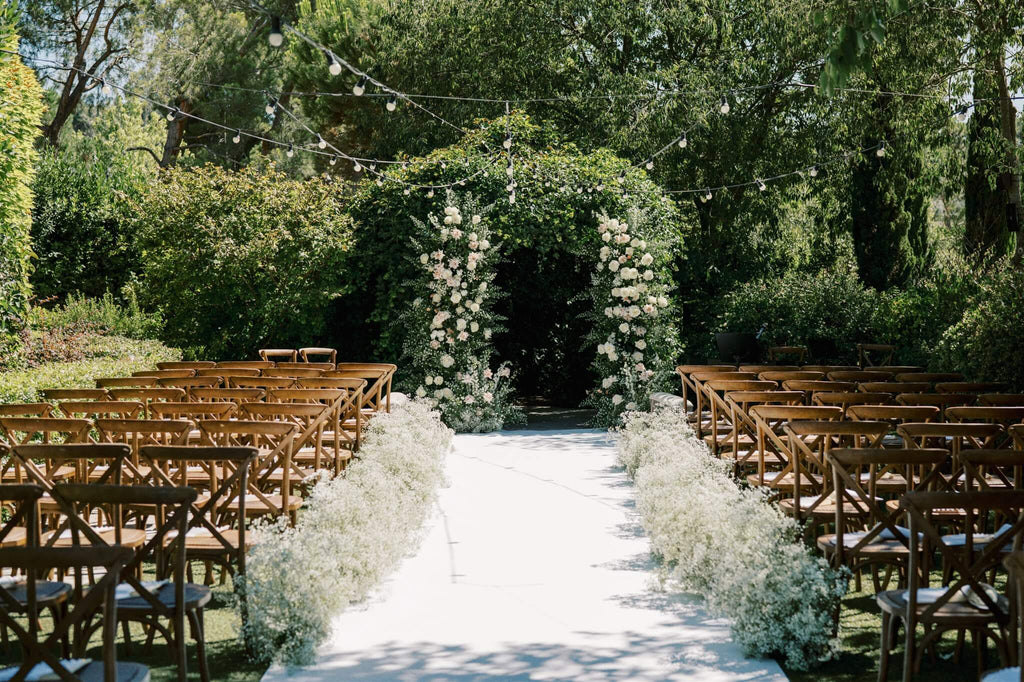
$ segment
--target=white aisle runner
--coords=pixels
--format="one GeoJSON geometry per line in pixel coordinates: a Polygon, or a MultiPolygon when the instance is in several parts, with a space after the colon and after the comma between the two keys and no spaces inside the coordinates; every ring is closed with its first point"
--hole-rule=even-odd
{"type": "Polygon", "coordinates": [[[468,680],[472,679],[647,680],[785,680],[776,662],[744,659],[723,622],[709,620],[693,599],[655,592],[648,542],[637,522],[631,483],[615,464],[615,449],[606,431],[567,430],[563,431],[513,431],[487,435],[458,435],[447,465],[450,486],[444,489],[419,551],[363,605],[350,608],[336,620],[332,640],[322,648],[315,667],[299,670],[271,669],[263,680],[468,680]]]}

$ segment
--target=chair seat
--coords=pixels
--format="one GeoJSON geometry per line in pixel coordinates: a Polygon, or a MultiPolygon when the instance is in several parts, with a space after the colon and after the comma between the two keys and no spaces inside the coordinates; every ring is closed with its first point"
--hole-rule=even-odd
{"type": "MultiPolygon", "coordinates": [[[[962,625],[966,627],[988,623],[994,620],[995,616],[987,610],[978,609],[964,601],[945,603],[931,616],[927,620],[931,623],[962,625]]],[[[881,609],[893,615],[898,616],[905,614],[908,606],[906,599],[907,590],[893,590],[880,592],[876,597],[876,601],[881,609]]],[[[1009,603],[1005,596],[999,594],[997,602],[1000,608],[1009,611],[1009,603]]],[[[916,610],[919,616],[933,604],[923,603],[919,601],[916,610]]]]}
{"type": "MultiPolygon", "coordinates": [[[[232,552],[206,528],[193,528],[186,535],[186,554],[189,559],[201,559],[220,556],[232,552]]],[[[231,528],[218,528],[218,531],[226,542],[235,550],[240,546],[239,531],[231,528]]],[[[165,546],[169,545],[177,535],[177,531],[170,531],[166,536],[164,542],[165,546]]],[[[246,548],[254,547],[253,534],[249,533],[246,539],[246,548]]]]}
{"type": "MultiPolygon", "coordinates": [[[[121,545],[134,548],[142,546],[146,541],[146,534],[144,530],[133,528],[121,528],[121,545]]],[[[50,546],[57,547],[70,547],[74,545],[72,534],[70,529],[62,532],[60,537],[50,546]]],[[[94,529],[105,542],[110,545],[115,544],[115,529],[108,527],[94,529]]],[[[46,547],[56,531],[47,531],[42,534],[42,545],[46,547]]],[[[79,545],[93,545],[83,534],[78,533],[79,545]]]]}
{"type": "Polygon", "coordinates": [[[982,678],[982,682],[1020,682],[1021,678],[1021,667],[1012,667],[998,670],[985,674],[982,678]]]}
{"type": "MultiPolygon", "coordinates": [[[[846,553],[869,559],[879,559],[888,558],[901,559],[909,556],[909,550],[903,543],[896,539],[880,539],[876,537],[872,541],[855,551],[852,548],[866,535],[865,531],[854,533],[844,533],[843,541],[846,553]]],[[[836,534],[827,534],[817,538],[817,547],[827,553],[834,552],[836,548],[836,534]]]]}
{"type": "MultiPolygon", "coordinates": [[[[255,495],[246,495],[246,516],[256,516],[275,512],[282,509],[282,496],[276,494],[266,495],[265,496],[273,506],[269,506],[255,495]]],[[[286,511],[295,511],[303,506],[304,500],[300,497],[292,494],[289,498],[289,504],[286,511]]],[[[239,503],[237,497],[225,506],[220,508],[237,513],[239,508],[239,503]]]]}
{"type": "Polygon", "coordinates": [[[13,527],[0,542],[0,548],[15,547],[21,546],[25,544],[27,537],[27,532],[25,528],[21,527],[13,527]]]}
{"type": "MultiPolygon", "coordinates": [[[[766,472],[764,476],[765,484],[778,489],[791,492],[795,489],[795,476],[791,471],[784,474],[781,472],[766,472]]],[[[820,488],[823,483],[823,478],[820,474],[808,475],[801,475],[801,488],[820,488]]]]}
{"type": "MultiPolygon", "coordinates": [[[[821,496],[814,495],[810,496],[801,496],[799,504],[803,516],[809,515],[816,519],[833,520],[836,514],[836,504],[835,499],[831,497],[821,500],[821,496]],[[812,510],[811,508],[815,503],[819,503],[812,510]]],[[[855,506],[848,500],[844,500],[844,514],[850,517],[866,516],[869,512],[861,506],[855,506]]],[[[779,506],[786,514],[794,515],[797,504],[794,498],[788,498],[779,501],[779,506]]]]}
{"type": "MultiPolygon", "coordinates": [[[[117,615],[119,619],[131,619],[135,617],[152,614],[154,608],[144,597],[136,596],[117,601],[117,615]]],[[[184,589],[184,607],[186,611],[190,611],[205,607],[212,600],[212,590],[208,587],[187,582],[184,589]]],[[[162,604],[172,610],[175,605],[175,587],[173,583],[166,583],[156,591],[156,597],[162,604]]]]}
{"type": "MultiPolygon", "coordinates": [[[[75,476],[76,472],[75,467],[66,465],[58,467],[50,473],[50,479],[54,481],[63,481],[75,476]]],[[[2,483],[18,483],[18,477],[13,469],[9,469],[3,472],[2,483]]],[[[26,483],[30,483],[34,480],[29,476],[27,472],[23,471],[21,477],[21,482],[26,483]]],[[[41,471],[44,467],[39,467],[41,471]]]]}
{"type": "MultiPolygon", "coordinates": [[[[48,608],[62,603],[68,599],[73,591],[72,585],[59,581],[49,581],[37,580],[35,584],[38,604],[39,608],[48,608]]],[[[15,600],[24,607],[27,603],[27,585],[25,580],[20,580],[12,585],[8,583],[3,586],[15,600]]]]}
{"type": "MultiPolygon", "coordinates": [[[[148,667],[142,664],[127,662],[116,662],[116,681],[121,682],[148,682],[150,678],[150,672],[148,667]]],[[[104,671],[104,664],[100,661],[93,661],[75,673],[76,678],[84,682],[104,682],[105,678],[104,671]]],[[[4,675],[15,668],[6,668],[0,672],[0,679],[7,679],[4,675]]],[[[47,677],[47,679],[56,679],[56,677],[47,677]]]]}

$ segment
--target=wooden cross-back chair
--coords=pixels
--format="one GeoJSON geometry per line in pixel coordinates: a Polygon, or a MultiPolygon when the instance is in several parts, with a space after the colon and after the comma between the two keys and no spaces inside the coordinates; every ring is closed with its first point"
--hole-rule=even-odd
{"type": "Polygon", "coordinates": [[[162,378],[158,379],[158,384],[163,387],[172,388],[180,388],[188,393],[195,388],[201,388],[218,387],[222,385],[222,379],[218,376],[193,376],[195,377],[175,378],[162,378]]]}
{"type": "Polygon", "coordinates": [[[325,372],[325,376],[353,377],[366,379],[369,383],[365,392],[366,396],[366,408],[376,412],[382,411],[390,413],[391,403],[392,382],[398,366],[391,363],[376,363],[338,362],[334,372],[325,372]]]}
{"type": "Polygon", "coordinates": [[[903,441],[903,448],[926,448],[939,447],[949,449],[952,455],[951,467],[947,477],[951,490],[965,487],[965,474],[961,453],[971,450],[985,450],[996,449],[1005,432],[1002,427],[991,423],[907,422],[897,426],[896,431],[903,441]]]}
{"type": "Polygon", "coordinates": [[[827,374],[827,378],[832,381],[859,382],[884,382],[892,380],[894,376],[892,372],[877,370],[856,370],[854,371],[832,371],[827,374]]]}
{"type": "Polygon", "coordinates": [[[797,364],[802,364],[808,352],[806,346],[784,345],[768,347],[767,351],[768,357],[771,362],[775,362],[785,357],[792,358],[797,364]]]}
{"type": "Polygon", "coordinates": [[[135,473],[145,479],[148,475],[148,470],[140,466],[139,447],[146,445],[159,445],[186,444],[194,426],[191,420],[143,419],[98,419],[96,425],[99,435],[99,442],[108,443],[122,443],[131,447],[131,461],[135,469],[135,473]]]}
{"type": "Polygon", "coordinates": [[[941,393],[956,393],[963,394],[972,393],[977,394],[994,393],[998,393],[1007,389],[1008,385],[1002,382],[957,382],[939,382],[934,385],[935,391],[941,393]]]}
{"type": "Polygon", "coordinates": [[[771,370],[759,372],[759,380],[772,381],[781,387],[782,383],[789,380],[805,380],[809,381],[818,380],[822,380],[826,377],[824,372],[810,371],[801,370],[795,371],[787,371],[771,370]]]}
{"type": "Polygon", "coordinates": [[[792,489],[792,473],[790,467],[792,460],[792,453],[783,429],[788,422],[798,420],[841,420],[843,416],[841,408],[799,405],[776,405],[761,404],[751,406],[748,410],[748,414],[755,424],[757,442],[755,448],[757,455],[757,473],[746,476],[749,485],[768,486],[781,495],[792,489]]]}
{"type": "Polygon", "coordinates": [[[234,388],[255,388],[264,390],[264,391],[275,388],[289,388],[295,385],[296,379],[287,377],[264,377],[230,376],[225,379],[228,386],[234,388]]]}
{"type": "Polygon", "coordinates": [[[262,400],[265,396],[265,390],[261,388],[194,388],[191,392],[191,398],[198,402],[229,402],[239,405],[245,402],[249,402],[262,400]]]}
{"type": "MultiPolygon", "coordinates": [[[[688,393],[692,393],[696,396],[697,388],[691,376],[694,372],[727,372],[736,370],[736,365],[718,364],[716,365],[681,365],[676,367],[676,373],[680,377],[681,385],[681,394],[684,406],[688,405],[687,398],[688,393]]],[[[696,410],[696,398],[694,398],[693,405],[696,410]]]]}
{"type": "Polygon", "coordinates": [[[46,417],[50,417],[54,406],[48,402],[40,402],[38,403],[18,403],[0,404],[0,417],[30,417],[35,418],[46,417]]]}
{"type": "Polygon", "coordinates": [[[118,603],[118,620],[125,624],[124,633],[128,642],[128,621],[141,622],[152,633],[159,632],[166,639],[177,667],[179,681],[187,680],[186,636],[185,621],[188,617],[197,646],[201,679],[208,681],[201,612],[213,597],[209,588],[188,583],[185,576],[186,548],[180,541],[166,541],[172,529],[178,538],[183,536],[188,526],[188,515],[197,495],[194,488],[169,486],[133,486],[98,484],[59,484],[50,492],[63,509],[76,545],[84,544],[125,546],[122,535],[116,532],[113,538],[97,532],[89,522],[94,510],[102,509],[107,517],[113,520],[115,531],[121,528],[125,507],[155,507],[155,522],[150,533],[144,535],[145,542],[134,547],[134,555],[121,570],[118,603]],[[143,561],[151,561],[156,565],[158,578],[170,576],[169,582],[145,583],[140,580],[143,561]],[[165,618],[171,627],[163,626],[165,618]]]}
{"type": "Polygon", "coordinates": [[[893,344],[868,343],[857,343],[858,360],[860,367],[883,366],[891,365],[894,359],[896,348],[893,344]]]}
{"type": "Polygon", "coordinates": [[[96,419],[103,418],[123,418],[128,419],[141,418],[145,417],[145,406],[142,402],[117,400],[104,400],[102,401],[62,401],[58,406],[61,412],[66,416],[72,418],[96,419]]]}
{"type": "Polygon", "coordinates": [[[155,370],[142,370],[133,372],[132,377],[154,377],[158,379],[165,378],[188,378],[196,375],[196,369],[159,369],[155,370]]]}
{"type": "Polygon", "coordinates": [[[1005,429],[1019,422],[1024,421],[1024,406],[953,406],[946,408],[945,413],[947,420],[954,422],[990,423],[1000,425],[1005,429]]]}
{"type": "Polygon", "coordinates": [[[976,449],[962,451],[959,456],[964,472],[964,490],[991,490],[995,489],[1024,490],[1024,451],[1001,449],[995,450],[976,449]]]}
{"type": "Polygon", "coordinates": [[[857,390],[868,393],[887,393],[893,396],[906,393],[925,393],[931,389],[931,384],[924,382],[901,382],[891,381],[889,382],[862,382],[858,384],[857,390]]]}
{"type": "Polygon", "coordinates": [[[883,405],[893,402],[892,396],[887,393],[841,392],[816,392],[813,397],[813,404],[829,406],[838,406],[842,408],[845,414],[850,407],[858,405],[883,405]]]}
{"type": "MultiPolygon", "coordinates": [[[[887,504],[881,494],[902,495],[912,491],[945,490],[946,484],[941,472],[951,457],[946,449],[865,449],[835,448],[824,454],[833,474],[833,487],[837,497],[848,504],[835,504],[835,532],[817,537],[817,545],[836,568],[844,565],[859,574],[865,567],[886,564],[890,573],[894,568],[899,573],[904,569],[909,550],[909,530],[899,522],[904,513],[896,504],[887,504]],[[881,480],[897,483],[882,491],[877,483],[881,480]],[[851,520],[849,512],[851,508],[857,511],[851,520]],[[858,530],[849,532],[855,526],[858,530]]],[[[882,588],[874,572],[876,593],[882,588]]]]}
{"type": "Polygon", "coordinates": [[[111,393],[106,389],[100,388],[80,388],[76,389],[44,389],[42,392],[44,398],[48,401],[55,403],[66,400],[107,400],[112,397],[111,393]]]}
{"type": "Polygon", "coordinates": [[[104,378],[99,378],[95,379],[96,388],[100,388],[113,389],[111,388],[153,387],[157,386],[157,377],[108,377],[104,378]]]}
{"type": "Polygon", "coordinates": [[[903,423],[924,422],[936,421],[941,418],[941,411],[935,406],[913,406],[888,404],[882,405],[866,404],[864,405],[852,405],[846,411],[846,416],[850,419],[858,421],[884,421],[889,423],[892,429],[903,423]]]}
{"type": "MultiPolygon", "coordinates": [[[[324,424],[318,435],[321,451],[325,453],[330,449],[332,460],[331,464],[337,473],[345,466],[361,445],[362,433],[362,416],[358,400],[359,396],[339,388],[295,388],[291,389],[273,389],[269,392],[268,400],[283,403],[312,403],[326,406],[330,411],[329,418],[324,424]]],[[[296,448],[296,454],[300,460],[304,458],[296,448]]]]}
{"type": "MultiPolygon", "coordinates": [[[[86,419],[14,417],[2,417],[0,421],[0,441],[5,441],[12,448],[35,442],[45,444],[68,443],[91,443],[90,433],[93,423],[86,419]]],[[[21,483],[26,481],[26,474],[16,457],[9,457],[0,464],[3,482],[21,483]]],[[[59,480],[71,477],[76,473],[74,469],[47,459],[42,461],[41,465],[49,477],[59,480]]]]}
{"type": "Polygon", "coordinates": [[[789,391],[799,391],[805,394],[805,404],[810,405],[815,404],[813,399],[817,393],[828,392],[850,392],[858,390],[856,382],[844,382],[825,380],[791,380],[782,381],[782,389],[789,391]]]}
{"type": "Polygon", "coordinates": [[[694,388],[695,399],[694,420],[694,429],[699,439],[704,437],[704,425],[705,411],[710,412],[711,407],[708,401],[704,387],[705,382],[713,380],[754,381],[758,380],[757,372],[748,372],[713,370],[708,371],[693,371],[689,376],[694,388]]]}
{"type": "Polygon", "coordinates": [[[324,362],[334,365],[337,361],[337,350],[332,348],[320,347],[304,347],[299,350],[299,355],[302,361],[308,363],[313,362],[313,358],[324,358],[324,362]]]}
{"type": "MultiPolygon", "coordinates": [[[[241,406],[240,419],[264,422],[281,422],[293,424],[296,428],[291,444],[290,484],[294,486],[301,486],[316,472],[322,468],[325,459],[330,460],[330,468],[334,468],[337,457],[324,456],[323,447],[323,433],[327,427],[333,425],[337,411],[336,405],[326,405],[319,402],[271,402],[247,403],[241,406]],[[313,465],[312,471],[302,465],[313,465]]],[[[280,468],[260,474],[257,485],[265,489],[285,484],[285,471],[280,468]]]]}
{"type": "Polygon", "coordinates": [[[120,388],[110,389],[110,395],[114,400],[134,401],[141,402],[145,407],[145,418],[151,417],[150,408],[153,403],[171,401],[180,401],[185,399],[186,395],[184,389],[161,387],[149,387],[145,388],[120,388]]]}
{"type": "Polygon", "coordinates": [[[166,361],[157,363],[157,368],[161,370],[187,369],[196,370],[215,367],[217,363],[212,361],[166,361]]]}
{"type": "Polygon", "coordinates": [[[948,631],[971,632],[976,646],[979,678],[983,669],[987,639],[993,639],[1004,665],[1012,656],[1014,635],[1010,634],[1011,608],[1009,600],[985,583],[987,576],[1010,550],[1019,551],[1024,530],[1024,491],[983,491],[979,492],[910,492],[899,503],[909,518],[910,549],[908,567],[908,590],[883,591],[875,597],[882,612],[882,636],[880,650],[879,679],[885,679],[888,673],[889,655],[894,643],[897,620],[905,625],[904,680],[909,680],[919,671],[923,652],[948,631]],[[955,579],[930,590],[922,589],[928,555],[936,550],[943,565],[955,579]],[[945,541],[939,527],[949,510],[955,510],[965,519],[963,543],[951,544],[945,541]],[[990,532],[1000,519],[1006,523],[1001,532],[990,532]],[[924,626],[924,636],[918,639],[918,625],[924,626]]]}
{"type": "MultiPolygon", "coordinates": [[[[735,406],[725,399],[724,394],[733,391],[769,391],[777,388],[774,381],[715,379],[710,379],[701,386],[711,410],[710,434],[704,438],[714,456],[719,456],[724,449],[731,449],[736,443],[736,421],[734,417],[735,406]]],[[[732,456],[738,456],[737,452],[732,452],[732,456]]],[[[753,442],[746,444],[752,446],[753,442]]]]}
{"type": "Polygon", "coordinates": [[[734,390],[723,393],[724,402],[731,406],[732,440],[727,452],[734,458],[734,475],[739,477],[744,469],[761,470],[764,459],[759,449],[758,426],[750,411],[755,407],[765,405],[797,406],[802,404],[803,396],[802,392],[784,391],[734,390]]]}
{"type": "MultiPolygon", "coordinates": [[[[141,664],[116,661],[116,644],[117,604],[115,588],[124,565],[132,559],[132,549],[121,547],[26,548],[7,549],[0,554],[0,566],[26,573],[24,608],[15,595],[20,588],[0,587],[0,623],[14,631],[22,647],[22,659],[12,680],[24,680],[37,665],[49,667],[54,678],[67,682],[97,681],[112,682],[143,682],[149,679],[149,669],[141,664]],[[74,608],[55,617],[53,628],[40,643],[41,633],[37,618],[27,618],[27,627],[14,616],[19,613],[36,613],[45,597],[36,587],[38,577],[54,569],[74,574],[74,608]],[[93,661],[72,673],[67,670],[62,659],[52,652],[57,646],[70,638],[73,631],[80,631],[86,622],[98,616],[102,635],[102,661],[93,661]],[[103,577],[85,590],[83,574],[87,570],[91,573],[97,569],[103,570],[103,577]]],[[[83,653],[87,643],[80,640],[74,644],[83,653]]]]}
{"type": "MultiPolygon", "coordinates": [[[[292,422],[241,420],[203,420],[198,423],[202,437],[201,444],[230,447],[255,447],[259,453],[252,465],[247,484],[245,513],[250,516],[271,515],[275,516],[288,515],[293,525],[297,518],[297,513],[303,504],[302,497],[291,494],[291,479],[293,474],[292,447],[297,428],[292,422]],[[261,480],[279,469],[282,471],[278,495],[261,487],[261,480]]],[[[228,512],[239,513],[239,502],[228,503],[226,508],[228,512]]]]}
{"type": "Polygon", "coordinates": [[[978,396],[978,402],[983,405],[998,406],[1024,406],[1024,394],[998,393],[983,393],[978,396]]]}
{"type": "MultiPolygon", "coordinates": [[[[226,574],[244,577],[246,549],[250,546],[246,538],[246,498],[248,491],[250,470],[259,455],[258,449],[250,447],[189,446],[146,446],[140,449],[141,458],[153,469],[152,481],[159,485],[189,486],[194,464],[206,471],[205,479],[210,485],[210,495],[204,499],[193,501],[188,530],[184,536],[188,559],[219,564],[226,574]]],[[[212,571],[206,570],[205,584],[213,584],[212,571]]]]}
{"type": "Polygon", "coordinates": [[[267,348],[259,350],[260,359],[267,362],[285,361],[296,362],[298,359],[298,351],[294,349],[267,348]]]}
{"type": "Polygon", "coordinates": [[[928,393],[904,393],[896,395],[896,403],[907,405],[931,405],[939,408],[943,410],[950,406],[971,405],[975,404],[977,400],[977,396],[973,394],[950,394],[928,393]]]}
{"type": "Polygon", "coordinates": [[[274,367],[276,363],[272,361],[260,360],[235,360],[233,361],[221,361],[216,363],[216,368],[233,369],[258,369],[260,370],[274,367]]]}
{"type": "MultiPolygon", "coordinates": [[[[889,425],[883,422],[814,421],[790,421],[783,426],[790,452],[790,460],[781,480],[772,482],[777,486],[785,480],[785,473],[792,473],[792,496],[779,501],[779,507],[800,522],[808,519],[814,525],[831,522],[835,515],[834,505],[840,502],[833,496],[833,482],[826,455],[835,447],[874,448],[881,447],[884,436],[889,432],[889,425]]],[[[899,487],[899,482],[893,483],[887,479],[882,479],[878,484],[899,487]]],[[[851,515],[859,512],[855,508],[847,511],[851,515]]]]}
{"type": "Polygon", "coordinates": [[[182,419],[194,421],[202,419],[229,419],[238,411],[238,405],[229,401],[207,402],[198,401],[196,402],[165,402],[152,405],[151,411],[154,419],[167,420],[173,420],[182,419]]]}

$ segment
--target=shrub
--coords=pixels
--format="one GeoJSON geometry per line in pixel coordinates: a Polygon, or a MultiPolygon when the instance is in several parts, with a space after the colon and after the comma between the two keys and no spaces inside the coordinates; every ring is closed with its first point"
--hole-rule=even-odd
{"type": "Polygon", "coordinates": [[[166,347],[156,341],[134,340],[116,336],[100,336],[91,333],[83,342],[81,348],[81,360],[69,362],[50,362],[33,368],[5,371],[0,371],[0,403],[23,402],[35,402],[41,400],[41,390],[51,388],[92,388],[96,377],[126,376],[135,371],[154,368],[157,362],[178,360],[182,357],[180,351],[166,347]]]}
{"type": "Polygon", "coordinates": [[[5,3],[0,6],[0,81],[4,90],[0,110],[3,115],[3,125],[0,129],[0,365],[17,346],[17,337],[24,325],[29,305],[31,260],[30,232],[32,200],[31,185],[36,155],[34,141],[39,132],[38,125],[43,110],[42,91],[31,69],[22,64],[17,54],[18,42],[14,32],[18,17],[16,5],[5,3]]]}
{"type": "Polygon", "coordinates": [[[94,122],[94,130],[87,134],[65,127],[59,148],[49,147],[42,153],[33,187],[36,198],[33,212],[32,239],[39,261],[31,282],[37,297],[63,297],[75,292],[97,298],[107,292],[119,292],[139,266],[139,255],[125,206],[140,196],[158,168],[147,156],[124,152],[129,147],[160,147],[166,132],[158,121],[144,123],[141,103],[135,99],[104,107],[94,122]]]}
{"type": "Polygon", "coordinates": [[[310,664],[317,648],[331,632],[331,619],[350,604],[359,601],[392,570],[411,547],[444,478],[444,461],[453,433],[441,423],[438,414],[423,403],[413,402],[394,406],[391,414],[378,415],[370,422],[359,458],[338,478],[317,482],[294,528],[283,519],[272,525],[257,526],[252,533],[254,546],[247,560],[247,575],[243,588],[247,613],[242,630],[250,649],[261,660],[296,665],[310,664]]]}
{"type": "Polygon", "coordinates": [[[86,326],[102,333],[137,339],[155,338],[162,328],[162,320],[158,314],[147,314],[140,309],[134,290],[129,286],[125,286],[122,296],[125,303],[120,305],[108,291],[98,298],[90,298],[75,293],[70,294],[64,303],[52,308],[37,307],[33,308],[31,318],[33,328],[40,330],[48,330],[70,327],[86,326]]]}
{"type": "Polygon", "coordinates": [[[1020,353],[1024,343],[1024,271],[1014,267],[1006,267],[983,280],[979,292],[971,298],[961,319],[946,331],[939,344],[938,353],[946,367],[958,370],[977,380],[1006,381],[1016,390],[1024,391],[1024,356],[1020,353]]]}
{"type": "Polygon", "coordinates": [[[316,345],[324,329],[333,299],[343,292],[349,279],[346,256],[351,241],[352,221],[344,212],[337,188],[322,180],[293,181],[276,171],[250,168],[236,173],[209,165],[193,169],[176,169],[165,172],[134,208],[144,271],[139,297],[145,307],[161,312],[165,321],[164,340],[183,349],[190,355],[214,359],[249,357],[261,346],[316,345]]]}
{"type": "Polygon", "coordinates": [[[662,560],[663,575],[678,589],[702,594],[711,613],[729,618],[733,637],[751,657],[779,656],[793,670],[805,670],[837,653],[838,639],[833,636],[833,619],[845,590],[846,577],[830,569],[824,560],[813,556],[800,541],[797,523],[782,514],[759,489],[740,488],[730,475],[730,464],[711,457],[705,445],[694,434],[681,411],[627,414],[618,442],[619,460],[636,483],[637,505],[654,551],[662,560]]]}

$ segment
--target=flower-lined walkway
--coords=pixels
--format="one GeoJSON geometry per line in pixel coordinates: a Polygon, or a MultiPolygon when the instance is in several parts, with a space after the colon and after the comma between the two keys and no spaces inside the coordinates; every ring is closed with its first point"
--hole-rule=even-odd
{"type": "Polygon", "coordinates": [[[441,491],[439,507],[429,525],[422,546],[366,605],[353,607],[336,620],[334,634],[313,668],[294,671],[271,669],[263,680],[422,679],[608,679],[785,680],[776,662],[744,660],[723,623],[709,620],[694,602],[653,591],[654,578],[647,540],[636,521],[631,484],[615,465],[615,449],[607,433],[587,430],[509,431],[494,435],[458,435],[448,461],[449,487],[441,491]]]}

